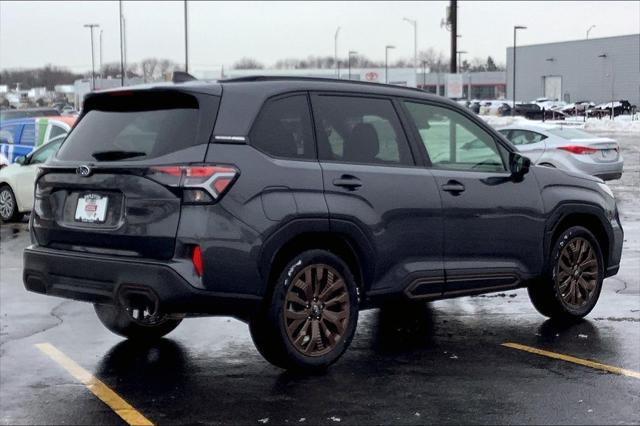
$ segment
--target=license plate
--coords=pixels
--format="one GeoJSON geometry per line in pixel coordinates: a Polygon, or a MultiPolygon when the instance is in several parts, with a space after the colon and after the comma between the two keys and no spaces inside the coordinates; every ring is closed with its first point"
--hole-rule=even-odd
{"type": "Polygon", "coordinates": [[[89,223],[101,223],[105,221],[106,213],[107,211],[108,197],[96,194],[86,194],[78,198],[78,201],[75,216],[75,220],[77,221],[89,223]]]}
{"type": "Polygon", "coordinates": [[[601,151],[603,159],[604,158],[606,158],[610,156],[614,150],[612,149],[602,149],[601,151]]]}

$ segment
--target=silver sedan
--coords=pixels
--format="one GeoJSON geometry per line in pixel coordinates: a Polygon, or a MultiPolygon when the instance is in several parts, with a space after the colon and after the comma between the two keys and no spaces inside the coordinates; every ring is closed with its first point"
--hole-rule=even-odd
{"type": "Polygon", "coordinates": [[[525,155],[530,158],[533,164],[541,165],[594,175],[604,180],[611,180],[618,179],[622,176],[623,168],[623,162],[618,143],[613,139],[592,135],[574,127],[560,125],[542,124],[515,123],[497,130],[508,139],[525,155]]]}

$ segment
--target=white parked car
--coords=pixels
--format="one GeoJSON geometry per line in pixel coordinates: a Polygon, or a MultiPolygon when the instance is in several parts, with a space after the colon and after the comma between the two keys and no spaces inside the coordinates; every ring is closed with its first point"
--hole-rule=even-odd
{"type": "Polygon", "coordinates": [[[482,115],[499,115],[499,116],[503,115],[506,108],[507,108],[509,112],[513,102],[506,100],[488,100],[484,101],[480,101],[480,105],[479,114],[482,115]]]}
{"type": "Polygon", "coordinates": [[[41,147],[27,155],[17,158],[15,163],[0,169],[0,219],[4,222],[19,221],[24,214],[31,211],[33,204],[34,187],[39,165],[43,163],[58,150],[66,135],[60,135],[41,147]]]}
{"type": "Polygon", "coordinates": [[[514,144],[516,148],[529,158],[533,164],[559,168],[571,171],[589,174],[607,180],[619,179],[622,175],[623,169],[623,161],[618,144],[614,139],[596,136],[573,127],[554,125],[519,123],[511,125],[497,130],[514,144]]]}

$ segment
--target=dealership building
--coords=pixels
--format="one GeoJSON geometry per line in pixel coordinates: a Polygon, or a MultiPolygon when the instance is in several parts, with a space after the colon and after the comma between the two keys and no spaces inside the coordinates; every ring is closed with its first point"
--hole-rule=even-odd
{"type": "MultiPolygon", "coordinates": [[[[640,34],[521,46],[516,46],[516,97],[518,101],[528,101],[541,97],[571,102],[587,100],[599,103],[624,99],[640,107],[640,34]]],[[[507,99],[513,99],[513,46],[507,49],[507,99]]]]}

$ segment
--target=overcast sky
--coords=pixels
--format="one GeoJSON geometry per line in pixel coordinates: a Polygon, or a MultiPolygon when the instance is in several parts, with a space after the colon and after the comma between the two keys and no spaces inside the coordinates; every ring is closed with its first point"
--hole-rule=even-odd
{"type": "MultiPolygon", "coordinates": [[[[190,66],[194,69],[216,69],[223,65],[227,68],[243,56],[254,57],[268,66],[281,58],[314,55],[333,55],[335,30],[340,25],[339,53],[346,58],[348,50],[355,50],[373,59],[384,59],[384,45],[391,44],[397,47],[391,56],[411,58],[413,54],[413,29],[402,17],[418,20],[418,49],[432,47],[447,53],[449,48],[449,33],[440,26],[448,2],[220,2],[189,1],[189,18],[190,66]]],[[[529,29],[518,33],[519,44],[531,44],[584,38],[588,26],[596,25],[589,36],[600,37],[640,33],[640,1],[599,1],[591,2],[550,1],[518,2],[497,1],[493,2],[459,1],[459,50],[469,51],[467,58],[493,56],[500,63],[505,63],[505,47],[512,45],[512,25],[527,25],[529,29]]],[[[87,71],[91,66],[89,30],[82,26],[86,23],[98,23],[103,31],[103,63],[119,61],[118,1],[54,2],[0,1],[0,68],[37,67],[49,63],[64,66],[78,72],[87,71]]],[[[149,2],[123,1],[123,12],[126,18],[128,59],[130,63],[149,57],[168,58],[180,63],[184,62],[183,1],[149,2]]]]}

